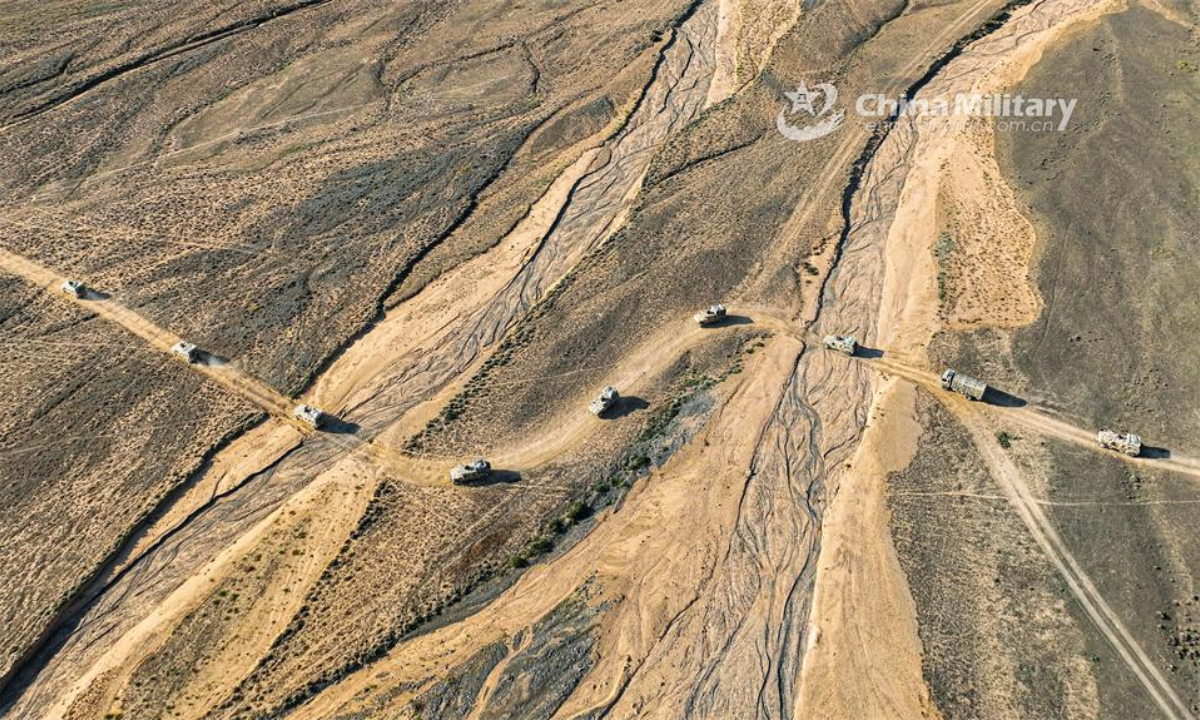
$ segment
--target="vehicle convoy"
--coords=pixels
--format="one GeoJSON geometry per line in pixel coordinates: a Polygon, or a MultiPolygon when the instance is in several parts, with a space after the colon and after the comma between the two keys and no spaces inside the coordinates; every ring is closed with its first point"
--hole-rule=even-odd
{"type": "Polygon", "coordinates": [[[1120,433],[1107,429],[1101,429],[1097,435],[1097,443],[1102,448],[1117,451],[1131,457],[1136,457],[1141,454],[1142,442],[1140,436],[1132,433],[1120,433]]]}
{"type": "Polygon", "coordinates": [[[948,369],[941,375],[941,385],[944,389],[959,393],[970,400],[982,400],[987,390],[987,385],[982,381],[972,377],[964,375],[952,369],[948,369]]]}
{"type": "Polygon", "coordinates": [[[294,408],[293,415],[296,419],[314,429],[319,429],[327,417],[325,413],[317,407],[306,404],[301,404],[294,408]]]}
{"type": "Polygon", "coordinates": [[[86,289],[82,281],[72,279],[68,279],[59,287],[63,292],[80,300],[86,296],[86,289]]]}
{"type": "Polygon", "coordinates": [[[181,341],[170,348],[172,353],[183,358],[189,363],[195,363],[199,361],[200,357],[200,350],[195,344],[184,341],[181,341]]]}
{"type": "Polygon", "coordinates": [[[472,462],[460,465],[451,469],[449,474],[451,482],[456,485],[459,485],[487,478],[490,475],[491,469],[490,461],[480,458],[472,462]]]}
{"type": "Polygon", "coordinates": [[[607,386],[601,392],[588,406],[588,410],[593,414],[599,416],[614,406],[619,398],[619,394],[616,388],[612,386],[607,386]]]}
{"type": "Polygon", "coordinates": [[[693,317],[694,321],[703,326],[709,326],[718,324],[726,319],[727,313],[725,306],[721,304],[715,304],[697,313],[693,317]]]}
{"type": "Polygon", "coordinates": [[[858,344],[856,338],[852,336],[831,335],[824,337],[824,344],[826,348],[840,352],[850,356],[854,356],[858,348],[858,344]]]}

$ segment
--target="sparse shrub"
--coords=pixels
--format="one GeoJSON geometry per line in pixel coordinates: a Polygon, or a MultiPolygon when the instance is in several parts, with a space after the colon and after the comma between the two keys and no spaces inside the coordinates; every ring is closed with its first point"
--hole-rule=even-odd
{"type": "Polygon", "coordinates": [[[581,501],[575,501],[571,506],[567,512],[566,517],[570,522],[576,522],[588,516],[592,509],[585,503],[581,501]]]}
{"type": "Polygon", "coordinates": [[[945,301],[947,296],[947,269],[956,246],[954,239],[948,233],[942,232],[939,237],[934,247],[934,252],[938,265],[937,277],[939,292],[939,301],[945,301]]]}

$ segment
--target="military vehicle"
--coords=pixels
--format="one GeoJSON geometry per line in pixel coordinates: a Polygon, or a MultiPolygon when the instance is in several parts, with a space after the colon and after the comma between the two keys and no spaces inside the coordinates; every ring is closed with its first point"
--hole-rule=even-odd
{"type": "Polygon", "coordinates": [[[592,414],[599,416],[615,405],[619,398],[619,394],[615,387],[608,386],[589,404],[588,409],[592,414]]]}
{"type": "Polygon", "coordinates": [[[727,315],[726,308],[720,304],[715,304],[697,313],[693,317],[694,321],[703,326],[708,326],[718,324],[726,319],[727,315]]]}
{"type": "Polygon", "coordinates": [[[296,419],[314,429],[319,429],[327,417],[324,412],[318,408],[307,404],[301,404],[294,408],[293,415],[296,419]]]}
{"type": "Polygon", "coordinates": [[[959,393],[970,400],[982,400],[987,390],[987,385],[983,381],[959,373],[952,369],[948,369],[941,375],[941,385],[944,389],[959,393]]]}
{"type": "Polygon", "coordinates": [[[460,485],[466,483],[484,479],[490,474],[491,470],[490,462],[485,459],[481,458],[472,462],[460,465],[451,469],[449,474],[451,482],[456,485],[460,485]]]}
{"type": "Polygon", "coordinates": [[[62,284],[60,288],[64,293],[72,296],[78,299],[84,298],[86,294],[86,289],[84,285],[80,280],[68,279],[62,284]]]}
{"type": "Polygon", "coordinates": [[[824,338],[824,344],[826,348],[840,352],[853,357],[857,351],[858,347],[857,339],[852,336],[829,335],[824,338]]]}
{"type": "Polygon", "coordinates": [[[1130,433],[1120,433],[1107,429],[1103,429],[1097,433],[1097,443],[1102,448],[1117,451],[1132,457],[1137,457],[1141,452],[1142,442],[1140,436],[1130,433]]]}
{"type": "Polygon", "coordinates": [[[170,348],[172,353],[183,358],[189,363],[196,363],[200,358],[200,350],[195,344],[184,341],[181,341],[170,348]]]}

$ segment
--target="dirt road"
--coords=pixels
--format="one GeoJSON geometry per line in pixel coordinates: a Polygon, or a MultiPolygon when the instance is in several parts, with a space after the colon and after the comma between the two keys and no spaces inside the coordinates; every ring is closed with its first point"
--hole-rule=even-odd
{"type": "Polygon", "coordinates": [[[1046,557],[1052,563],[1088,616],[1145,688],[1168,718],[1192,718],[1188,705],[1176,694],[1168,680],[1142,648],[1098,590],[1059,535],[1028,486],[1019,468],[995,441],[995,427],[984,417],[962,403],[952,403],[952,410],[969,430],[992,475],[1018,512],[1046,557]]]}
{"type": "MultiPolygon", "coordinates": [[[[1152,467],[1200,479],[1200,459],[1165,451],[1165,457],[1151,456],[1133,457],[1100,448],[1096,440],[1097,429],[1083,428],[1055,416],[1050,410],[1022,402],[1018,404],[995,404],[983,403],[971,406],[976,414],[988,416],[993,424],[1000,420],[1014,423],[1048,437],[1052,437],[1109,457],[1115,458],[1136,466],[1152,467]]],[[[937,394],[950,406],[957,409],[969,401],[941,389],[940,374],[886,358],[862,361],[882,373],[901,377],[937,394]]]]}
{"type": "MultiPolygon", "coordinates": [[[[112,299],[92,292],[80,299],[60,291],[60,287],[68,279],[43,266],[4,248],[0,248],[0,270],[12,274],[76,304],[103,319],[120,326],[143,340],[153,349],[172,355],[171,348],[183,339],[112,299]]],[[[274,416],[292,422],[291,411],[295,404],[269,386],[225,361],[206,361],[187,363],[190,368],[210,378],[274,416]]]]}

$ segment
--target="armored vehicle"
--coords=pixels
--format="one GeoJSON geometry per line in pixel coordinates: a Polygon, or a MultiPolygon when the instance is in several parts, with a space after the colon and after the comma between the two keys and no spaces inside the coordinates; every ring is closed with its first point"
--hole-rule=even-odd
{"type": "Polygon", "coordinates": [[[325,412],[316,407],[305,404],[301,404],[294,407],[293,416],[299,421],[315,429],[319,429],[326,418],[325,412]]]}
{"type": "Polygon", "coordinates": [[[1123,453],[1134,458],[1140,454],[1142,445],[1141,439],[1138,435],[1130,433],[1120,433],[1107,429],[1103,429],[1097,433],[1097,443],[1102,448],[1112,450],[1123,453]]]}
{"type": "Polygon", "coordinates": [[[824,338],[824,344],[826,348],[840,352],[853,357],[857,351],[858,347],[857,339],[852,336],[829,335],[824,338]]]}
{"type": "Polygon", "coordinates": [[[183,358],[189,363],[196,363],[200,358],[200,350],[196,345],[185,341],[181,341],[170,348],[172,353],[183,358]]]}
{"type": "Polygon", "coordinates": [[[941,385],[944,389],[959,393],[970,400],[982,400],[987,390],[987,385],[983,381],[962,374],[952,369],[947,369],[941,377],[941,385]]]}
{"type": "Polygon", "coordinates": [[[86,294],[86,289],[84,285],[81,281],[73,279],[67,279],[61,286],[61,291],[78,299],[82,299],[86,294]]]}
{"type": "Polygon", "coordinates": [[[484,479],[490,474],[491,470],[490,462],[485,459],[481,458],[472,462],[457,466],[451,469],[449,474],[451,482],[456,485],[484,479]]]}
{"type": "Polygon", "coordinates": [[[588,409],[592,414],[599,416],[615,405],[619,398],[619,394],[615,387],[608,386],[589,404],[588,409]]]}
{"type": "Polygon", "coordinates": [[[694,315],[694,321],[703,326],[708,326],[718,324],[726,319],[727,315],[726,308],[720,304],[715,304],[699,312],[694,315]]]}

